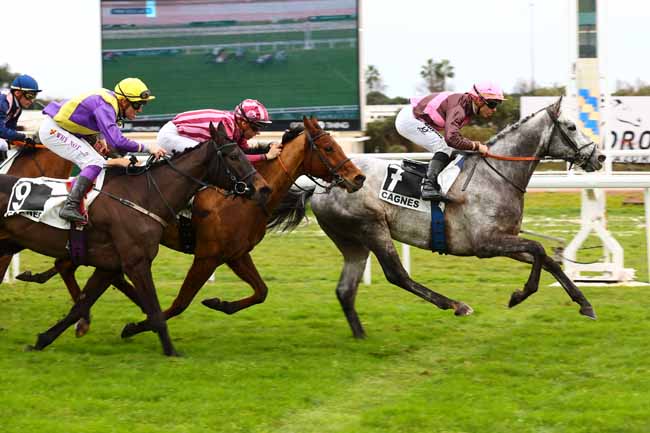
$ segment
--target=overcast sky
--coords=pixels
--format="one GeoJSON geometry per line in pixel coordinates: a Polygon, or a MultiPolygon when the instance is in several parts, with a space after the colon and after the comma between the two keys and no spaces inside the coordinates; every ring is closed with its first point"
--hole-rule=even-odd
{"type": "MultiPolygon", "coordinates": [[[[512,90],[518,81],[534,79],[539,85],[564,84],[569,74],[571,46],[575,37],[570,36],[569,4],[577,0],[459,0],[451,1],[429,0],[363,0],[363,57],[366,63],[376,66],[384,79],[388,96],[407,96],[423,92],[419,70],[429,57],[435,60],[448,59],[455,68],[456,76],[450,83],[454,90],[465,91],[475,81],[489,79],[501,82],[506,92],[512,90]]],[[[99,0],[20,0],[4,11],[10,14],[19,5],[21,11],[30,11],[29,17],[14,16],[3,19],[3,35],[17,35],[15,42],[6,36],[0,46],[0,63],[9,63],[11,71],[32,74],[50,97],[69,97],[101,86],[100,29],[99,0]]],[[[618,80],[634,83],[637,79],[650,83],[650,60],[648,44],[650,40],[650,2],[645,0],[607,0],[604,23],[600,29],[606,57],[601,68],[606,75],[611,91],[618,80]]]]}

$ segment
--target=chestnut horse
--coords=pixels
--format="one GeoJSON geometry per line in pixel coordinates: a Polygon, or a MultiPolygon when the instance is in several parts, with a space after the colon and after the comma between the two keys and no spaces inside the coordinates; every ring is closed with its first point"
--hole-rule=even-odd
{"type": "MultiPolygon", "coordinates": [[[[62,158],[50,151],[42,145],[38,145],[31,147],[22,142],[13,141],[11,144],[18,148],[17,152],[2,164],[12,164],[6,174],[18,177],[34,178],[37,177],[68,178],[70,176],[73,166],[72,162],[62,158]]],[[[0,257],[0,283],[3,279],[13,256],[13,255],[4,255],[0,257]]],[[[79,292],[75,293],[71,292],[74,301],[78,297],[79,292]]]]}
{"type": "MultiPolygon", "coordinates": [[[[231,314],[264,301],[269,290],[259,274],[249,252],[265,237],[268,212],[275,209],[299,176],[304,175],[320,178],[330,183],[328,189],[338,185],[348,192],[355,192],[363,186],[366,177],[349,159],[335,140],[317,124],[317,120],[304,118],[305,132],[289,131],[283,138],[283,149],[279,158],[258,164],[258,170],[272,187],[272,192],[266,212],[248,202],[235,202],[225,199],[216,190],[203,190],[195,196],[192,215],[192,226],[195,236],[194,261],[186,276],[179,293],[170,307],[162,313],[166,319],[179,315],[188,307],[195,296],[218,266],[225,263],[244,281],[252,287],[254,293],[246,298],[230,302],[215,298],[203,300],[203,304],[213,309],[231,314]],[[228,224],[227,221],[237,221],[237,224],[228,224]]],[[[183,252],[178,226],[170,225],[163,233],[162,245],[183,252]]],[[[76,285],[73,274],[74,268],[69,261],[60,260],[55,264],[66,284],[76,285]]],[[[137,324],[127,324],[122,333],[122,337],[128,337],[152,328],[148,320],[137,324]]],[[[134,296],[132,287],[123,279],[116,280],[112,283],[130,298],[134,296]]],[[[87,331],[87,324],[79,323],[78,334],[87,331]]],[[[50,276],[58,272],[53,269],[45,273],[50,276]]]]}
{"type": "MultiPolygon", "coordinates": [[[[87,264],[96,268],[87,283],[81,296],[64,319],[39,336],[33,348],[39,350],[49,345],[64,331],[82,317],[88,316],[91,307],[113,281],[125,273],[134,284],[134,298],[147,315],[152,328],[158,335],[166,355],[176,355],[160,306],[151,273],[152,262],[158,252],[164,228],[188,202],[201,187],[211,187],[205,182],[225,188],[235,185],[239,187],[245,182],[247,193],[261,207],[265,206],[270,190],[261,176],[257,173],[236,143],[223,144],[225,134],[220,124],[220,134],[211,126],[211,139],[170,159],[165,159],[148,167],[141,176],[114,175],[120,169],[107,171],[102,192],[89,209],[89,224],[85,230],[87,239],[87,264]]],[[[19,216],[0,217],[0,252],[5,253],[25,248],[56,258],[68,257],[68,231],[59,229],[19,216]]],[[[18,178],[0,174],[0,208],[6,208],[11,197],[12,189],[18,178]]],[[[229,223],[224,223],[223,230],[229,223]]]]}

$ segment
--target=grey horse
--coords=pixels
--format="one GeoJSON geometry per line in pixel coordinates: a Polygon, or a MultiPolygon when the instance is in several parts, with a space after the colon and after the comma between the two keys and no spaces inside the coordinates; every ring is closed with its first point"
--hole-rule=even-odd
{"type": "MultiPolygon", "coordinates": [[[[423,249],[430,249],[431,214],[400,207],[378,199],[378,195],[387,165],[401,163],[363,156],[352,159],[367,176],[365,186],[355,194],[349,194],[333,189],[326,195],[321,187],[294,193],[295,204],[280,208],[284,214],[277,214],[269,221],[272,226],[294,227],[304,215],[304,203],[310,196],[313,211],[320,226],[333,241],[344,256],[344,265],[335,291],[355,338],[362,338],[366,336],[354,306],[358,287],[370,250],[375,254],[388,281],[444,309],[453,309],[456,315],[470,315],[473,311],[470,306],[435,292],[412,280],[402,265],[393,244],[392,239],[423,249]]],[[[554,260],[548,256],[540,243],[519,237],[523,215],[525,190],[539,160],[499,160],[474,154],[466,156],[464,167],[447,194],[452,201],[447,204],[444,216],[448,254],[484,258],[504,256],[533,265],[523,290],[517,290],[510,296],[509,307],[517,305],[538,290],[542,267],[554,276],[575,303],[580,305],[580,313],[595,319],[595,311],[585,297],[554,260]]],[[[605,158],[594,143],[580,131],[575,123],[560,111],[561,97],[557,102],[504,129],[487,143],[492,156],[525,157],[561,159],[574,163],[587,171],[599,170],[605,158]]]]}

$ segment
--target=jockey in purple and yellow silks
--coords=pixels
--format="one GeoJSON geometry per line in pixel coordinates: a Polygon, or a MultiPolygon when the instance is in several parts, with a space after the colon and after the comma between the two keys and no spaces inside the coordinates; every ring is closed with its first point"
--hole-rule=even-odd
{"type": "Polygon", "coordinates": [[[27,135],[17,131],[17,122],[22,113],[22,109],[27,109],[31,107],[38,92],[41,92],[35,79],[28,75],[20,75],[12,81],[9,91],[0,93],[0,151],[6,152],[8,149],[8,141],[23,141],[29,144],[35,144],[35,137],[27,135]]]}
{"type": "Polygon", "coordinates": [[[437,202],[446,200],[440,189],[437,178],[449,161],[453,149],[462,150],[477,151],[482,154],[489,152],[486,145],[477,141],[469,140],[460,133],[461,128],[469,123],[473,117],[478,116],[489,118],[493,116],[497,108],[505,98],[499,85],[491,82],[475,83],[469,92],[465,93],[440,92],[431,94],[427,96],[411,99],[411,104],[400,111],[396,117],[395,124],[396,129],[400,135],[434,153],[433,157],[428,165],[427,174],[422,184],[422,199],[437,202]]]}
{"type": "MultiPolygon", "coordinates": [[[[59,216],[72,222],[84,223],[86,219],[81,213],[79,208],[82,197],[92,185],[104,166],[114,165],[107,161],[84,137],[100,135],[110,145],[120,152],[138,152],[147,151],[157,157],[163,156],[166,152],[155,143],[146,146],[124,137],[116,122],[122,118],[134,120],[145,104],[155,98],[144,83],[139,78],[126,78],[119,82],[113,91],[102,89],[64,101],[51,103],[42,111],[46,116],[39,130],[40,141],[52,151],[62,157],[75,163],[81,170],[59,216]]],[[[104,140],[98,140],[102,145],[104,140]]]]}

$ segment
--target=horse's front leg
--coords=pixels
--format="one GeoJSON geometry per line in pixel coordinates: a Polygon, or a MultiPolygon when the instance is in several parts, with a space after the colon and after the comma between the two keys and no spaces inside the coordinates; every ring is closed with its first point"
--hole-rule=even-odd
{"type": "Polygon", "coordinates": [[[503,235],[496,237],[484,238],[476,243],[481,246],[476,251],[476,257],[485,258],[503,256],[514,258],[518,255],[526,254],[530,259],[525,261],[532,264],[532,268],[527,281],[524,286],[523,290],[515,290],[512,294],[509,303],[510,308],[516,306],[538,290],[543,259],[546,255],[545,251],[542,245],[535,241],[518,237],[514,235],[503,235]]]}
{"type": "Polygon", "coordinates": [[[83,317],[87,317],[92,306],[101,295],[103,294],[110,284],[114,272],[95,269],[87,283],[85,288],[69,312],[67,316],[45,332],[39,335],[36,344],[30,349],[42,350],[54,341],[57,337],[78,320],[83,317]]]}
{"type": "Polygon", "coordinates": [[[212,309],[221,311],[227,314],[232,314],[256,304],[263,303],[267,296],[268,292],[268,288],[259,274],[249,252],[245,254],[236,259],[231,260],[226,262],[239,278],[246,282],[253,288],[254,292],[251,296],[235,301],[223,301],[218,298],[211,298],[203,300],[202,304],[212,309]]]}
{"type": "MultiPolygon", "coordinates": [[[[190,304],[198,292],[215,270],[223,261],[215,257],[211,256],[202,258],[195,257],[193,263],[186,276],[182,286],[171,307],[163,312],[163,316],[166,320],[182,313],[190,304]]],[[[149,319],[136,323],[127,323],[123,329],[121,336],[126,338],[152,329],[149,319]]]]}
{"type": "Polygon", "coordinates": [[[441,294],[431,290],[415,281],[411,278],[404,268],[391,238],[389,229],[379,222],[375,224],[366,224],[361,235],[364,240],[364,245],[374,253],[380,264],[386,278],[390,283],[398,286],[412,293],[444,310],[453,309],[456,316],[465,316],[473,313],[473,309],[468,305],[463,302],[451,299],[441,294]]]}
{"type": "Polygon", "coordinates": [[[516,306],[538,290],[542,266],[558,278],[557,271],[561,272],[565,279],[564,283],[558,279],[572,299],[581,306],[580,313],[594,318],[593,309],[582,293],[575,287],[552,259],[546,253],[545,249],[539,242],[512,235],[506,235],[498,237],[481,240],[482,247],[477,251],[477,257],[484,257],[507,256],[526,263],[532,263],[531,273],[522,291],[516,290],[511,296],[509,307],[516,306]],[[565,286],[568,280],[569,284],[565,286]]]}
{"type": "MultiPolygon", "coordinates": [[[[158,334],[165,355],[170,356],[176,356],[178,355],[172,344],[165,318],[162,312],[153,281],[151,270],[151,260],[147,259],[144,255],[133,252],[126,263],[123,262],[123,270],[133,283],[138,294],[137,299],[141,302],[141,307],[147,315],[147,321],[151,329],[158,334]]],[[[121,257],[127,257],[125,254],[121,257]]]]}
{"type": "MultiPolygon", "coordinates": [[[[579,289],[563,271],[560,265],[547,255],[544,258],[542,263],[543,269],[552,274],[571,298],[575,302],[580,305],[579,313],[593,319],[596,319],[596,315],[592,306],[581,291],[579,289]]],[[[532,263],[533,261],[532,256],[525,254],[515,254],[510,256],[514,259],[527,263],[532,263]]]]}

